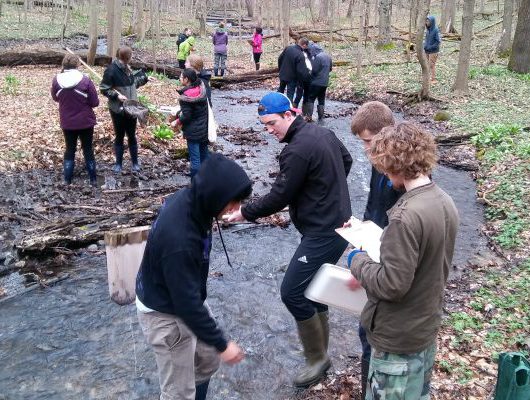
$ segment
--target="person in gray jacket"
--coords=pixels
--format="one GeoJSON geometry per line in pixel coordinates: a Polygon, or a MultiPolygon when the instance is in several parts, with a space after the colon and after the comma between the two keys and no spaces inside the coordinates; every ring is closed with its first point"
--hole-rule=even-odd
{"type": "Polygon", "coordinates": [[[311,84],[309,90],[307,110],[307,116],[311,121],[314,108],[314,103],[317,98],[318,100],[317,112],[319,120],[324,119],[324,112],[326,91],[329,84],[329,76],[332,69],[332,59],[321,47],[316,44],[311,44],[309,48],[312,59],[312,75],[311,84]]]}
{"type": "Polygon", "coordinates": [[[136,118],[125,113],[123,105],[123,102],[127,100],[137,100],[137,88],[146,84],[149,80],[145,73],[141,70],[134,73],[128,65],[132,58],[132,49],[127,46],[121,46],[117,52],[116,57],[105,71],[100,86],[101,93],[108,98],[108,105],[115,132],[115,137],[114,146],[116,159],[116,163],[112,170],[116,173],[121,172],[122,166],[124,147],[124,138],[127,134],[128,141],[128,145],[131,158],[133,172],[138,172],[140,168],[138,160],[138,146],[136,138],[136,118]]]}

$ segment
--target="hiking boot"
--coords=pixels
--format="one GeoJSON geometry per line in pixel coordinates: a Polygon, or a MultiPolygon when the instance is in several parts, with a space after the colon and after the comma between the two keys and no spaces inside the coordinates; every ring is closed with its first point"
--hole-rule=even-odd
{"type": "Polygon", "coordinates": [[[256,71],[259,71],[260,69],[260,63],[255,63],[256,69],[256,71]]]}
{"type": "Polygon", "coordinates": [[[326,372],[330,368],[331,364],[325,348],[324,334],[320,317],[316,313],[310,318],[303,321],[297,321],[298,333],[303,347],[306,365],[302,369],[293,382],[296,387],[308,387],[319,382],[324,377],[326,372]]]}
{"type": "Polygon", "coordinates": [[[312,120],[312,116],[314,109],[314,103],[306,102],[308,103],[303,103],[302,108],[302,113],[304,117],[304,118],[307,122],[311,122],[312,120]]]}
{"type": "Polygon", "coordinates": [[[318,105],[317,108],[318,119],[321,120],[325,119],[324,118],[324,114],[325,108],[324,110],[324,105],[318,105]]]}
{"type": "Polygon", "coordinates": [[[214,68],[214,76],[218,76],[218,69],[216,68],[214,68]]]}
{"type": "Polygon", "coordinates": [[[72,183],[72,179],[74,171],[75,164],[75,160],[64,160],[63,163],[63,170],[64,182],[68,185],[72,183]]]}
{"type": "Polygon", "coordinates": [[[90,185],[94,187],[95,187],[97,183],[96,168],[96,164],[95,160],[89,160],[91,161],[86,161],[86,167],[89,178],[90,185]]]}
{"type": "Polygon", "coordinates": [[[327,352],[329,344],[329,311],[323,311],[325,312],[320,312],[317,314],[319,318],[321,323],[324,340],[324,347],[326,351],[327,352]]]}
{"type": "Polygon", "coordinates": [[[112,170],[115,173],[120,173],[122,170],[123,155],[124,151],[124,146],[122,145],[115,145],[114,148],[115,152],[116,162],[112,170]]]}
{"type": "Polygon", "coordinates": [[[220,72],[220,76],[223,77],[224,75],[224,69],[221,69],[220,72]]]}
{"type": "Polygon", "coordinates": [[[140,169],[140,164],[138,160],[138,146],[136,145],[131,145],[133,146],[129,146],[129,150],[131,158],[132,167],[131,168],[132,172],[139,172],[141,168],[140,169]]]}

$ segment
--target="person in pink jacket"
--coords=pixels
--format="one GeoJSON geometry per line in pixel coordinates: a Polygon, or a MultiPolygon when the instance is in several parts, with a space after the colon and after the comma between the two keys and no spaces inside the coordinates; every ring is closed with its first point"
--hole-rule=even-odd
{"type": "Polygon", "coordinates": [[[260,27],[256,27],[255,32],[251,41],[249,41],[252,47],[253,51],[253,56],[256,68],[256,70],[260,70],[260,58],[262,54],[262,39],[263,41],[262,28],[260,27]]]}

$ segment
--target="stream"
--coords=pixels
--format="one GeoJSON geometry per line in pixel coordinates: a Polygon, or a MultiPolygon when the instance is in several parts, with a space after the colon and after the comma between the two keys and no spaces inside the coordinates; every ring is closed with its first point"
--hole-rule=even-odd
{"type": "MultiPolygon", "coordinates": [[[[74,267],[68,270],[69,278],[47,288],[40,288],[0,303],[0,400],[37,399],[157,399],[159,391],[154,355],[147,346],[137,323],[135,305],[119,306],[109,300],[105,255],[101,251],[95,254],[85,251],[73,261],[74,267]]],[[[231,338],[237,341],[246,351],[246,360],[233,368],[224,365],[212,378],[208,399],[287,399],[301,394],[289,384],[303,360],[294,321],[281,302],[279,290],[286,266],[299,241],[299,235],[291,224],[286,228],[263,225],[235,225],[222,231],[234,269],[227,264],[218,233],[214,233],[208,301],[216,319],[231,338]]],[[[276,157],[283,146],[263,129],[257,118],[257,101],[266,92],[262,90],[213,91],[214,110],[219,124],[244,128],[259,140],[240,145],[235,143],[229,132],[218,139],[219,151],[236,158],[255,182],[254,193],[266,194],[279,167],[276,157]]],[[[486,244],[479,231],[482,222],[482,208],[475,200],[475,184],[469,173],[438,166],[433,174],[433,179],[452,196],[460,212],[461,224],[458,236],[453,275],[459,274],[467,260],[486,244]]],[[[330,115],[323,124],[335,132],[352,154],[354,164],[348,178],[354,217],[362,217],[368,190],[370,167],[359,141],[350,133],[349,124],[354,105],[329,101],[326,110],[330,115]]],[[[361,351],[357,334],[358,318],[332,309],[330,351],[334,369],[340,371],[361,351]]],[[[182,173],[167,180],[182,182],[182,173]]],[[[338,264],[345,265],[344,257],[338,264]]]]}

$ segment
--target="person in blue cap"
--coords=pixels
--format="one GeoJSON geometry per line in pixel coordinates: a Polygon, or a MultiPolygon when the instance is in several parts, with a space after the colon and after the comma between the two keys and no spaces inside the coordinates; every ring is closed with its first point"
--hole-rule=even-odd
{"type": "Polygon", "coordinates": [[[425,23],[426,31],[424,43],[424,50],[427,56],[429,62],[431,78],[431,82],[436,83],[436,77],[435,68],[438,55],[440,48],[441,41],[439,29],[436,25],[435,17],[431,15],[427,17],[425,23]]]}
{"type": "Polygon", "coordinates": [[[294,380],[294,384],[299,387],[307,387],[319,381],[331,365],[327,352],[329,338],[328,307],[305,298],[303,293],[322,264],[337,262],[347,247],[347,242],[334,232],[351,214],[351,206],[346,178],[352,165],[352,158],[345,147],[332,131],[318,125],[306,123],[302,117],[296,115],[299,110],[294,109],[289,99],[281,93],[274,92],[266,95],[261,99],[258,109],[259,116],[267,131],[285,145],[279,156],[280,172],[269,193],[241,207],[226,218],[232,222],[245,220],[252,221],[278,212],[288,205],[291,219],[302,236],[301,241],[290,262],[281,286],[281,299],[296,321],[299,337],[303,347],[306,365],[294,380]]]}

